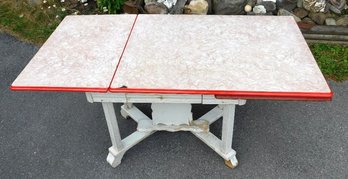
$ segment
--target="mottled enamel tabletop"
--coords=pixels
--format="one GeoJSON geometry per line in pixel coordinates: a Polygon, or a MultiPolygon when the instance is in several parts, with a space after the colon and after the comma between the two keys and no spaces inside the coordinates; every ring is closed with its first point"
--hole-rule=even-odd
{"type": "Polygon", "coordinates": [[[222,95],[232,95],[237,92],[264,93],[281,93],[288,94],[297,93],[322,94],[327,97],[332,95],[330,90],[298,27],[292,17],[278,16],[210,16],[181,15],[175,16],[151,15],[139,15],[120,63],[111,86],[111,92],[148,92],[171,93],[194,93],[222,95]]]}
{"type": "Polygon", "coordinates": [[[14,82],[11,87],[13,90],[41,90],[72,91],[107,91],[117,65],[130,32],[135,19],[137,15],[120,15],[116,16],[106,15],[91,15],[87,16],[67,16],[40,49],[14,82]]]}
{"type": "Polygon", "coordinates": [[[244,98],[311,99],[315,98],[326,99],[331,99],[332,94],[296,23],[292,17],[280,16],[231,16],[165,15],[95,15],[91,16],[70,16],[66,17],[10,87],[14,90],[27,90],[97,92],[166,93],[179,94],[208,94],[244,98]]]}

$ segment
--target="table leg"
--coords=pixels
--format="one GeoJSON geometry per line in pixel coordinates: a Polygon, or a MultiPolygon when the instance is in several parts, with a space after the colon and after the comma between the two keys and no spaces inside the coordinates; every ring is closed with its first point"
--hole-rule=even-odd
{"type": "MultiPolygon", "coordinates": [[[[155,132],[156,131],[150,131],[146,132],[136,131],[122,140],[120,134],[118,125],[114,109],[113,103],[109,102],[102,102],[102,105],[104,110],[105,116],[111,139],[112,145],[109,149],[109,153],[107,157],[107,162],[113,167],[114,167],[118,166],[121,162],[122,158],[126,151],[155,132]]],[[[141,119],[147,119],[149,118],[145,115],[139,110],[131,105],[132,106],[127,106],[130,108],[126,108],[125,107],[124,112],[131,117],[133,117],[136,119],[140,118],[141,119]]]]}
{"type": "MultiPolygon", "coordinates": [[[[235,105],[224,105],[223,110],[223,115],[222,132],[221,136],[222,140],[222,145],[221,149],[223,153],[227,154],[234,150],[231,148],[232,144],[233,134],[234,123],[235,105]]],[[[228,159],[226,160],[225,158],[225,163],[228,167],[233,168],[237,166],[238,165],[238,161],[235,155],[236,152],[232,152],[235,154],[228,159]]]]}
{"type": "Polygon", "coordinates": [[[115,167],[121,163],[121,160],[125,152],[125,151],[121,150],[124,148],[122,142],[116,117],[114,109],[113,103],[107,102],[103,102],[102,104],[105,115],[110,136],[112,144],[112,147],[109,148],[109,153],[107,157],[107,162],[113,167],[115,167]]]}
{"type": "Polygon", "coordinates": [[[210,132],[206,133],[202,132],[192,132],[193,134],[205,143],[221,156],[221,157],[225,159],[225,163],[228,167],[233,168],[237,166],[238,162],[236,158],[236,153],[231,147],[232,143],[234,118],[235,106],[234,104],[223,104],[225,105],[220,105],[210,111],[199,119],[197,120],[203,119],[207,119],[211,123],[215,121],[222,116],[223,118],[222,131],[222,135],[221,140],[216,137],[215,135],[210,132]]]}

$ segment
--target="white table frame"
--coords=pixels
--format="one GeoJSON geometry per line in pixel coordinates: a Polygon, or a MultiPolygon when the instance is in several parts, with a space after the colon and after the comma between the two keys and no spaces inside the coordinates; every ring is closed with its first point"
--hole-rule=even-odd
{"type": "Polygon", "coordinates": [[[236,151],[232,149],[232,143],[234,122],[235,106],[245,104],[247,100],[237,99],[218,99],[213,95],[207,95],[159,94],[146,94],[124,93],[96,93],[86,92],[88,102],[101,102],[103,107],[112,144],[109,149],[109,153],[107,157],[107,161],[113,168],[119,165],[125,152],[138,143],[157,131],[168,131],[172,132],[181,131],[189,131],[210,147],[225,160],[225,164],[231,168],[237,167],[238,163],[236,156],[236,151]],[[113,103],[125,103],[121,107],[121,115],[126,118],[129,117],[139,124],[136,131],[122,140],[121,138],[113,103]],[[191,104],[216,104],[217,106],[196,120],[192,120],[191,104]],[[209,125],[213,123],[221,117],[223,118],[221,140],[209,131],[209,125]],[[152,113],[152,120],[148,117],[136,107],[132,103],[151,103],[152,113]]]}

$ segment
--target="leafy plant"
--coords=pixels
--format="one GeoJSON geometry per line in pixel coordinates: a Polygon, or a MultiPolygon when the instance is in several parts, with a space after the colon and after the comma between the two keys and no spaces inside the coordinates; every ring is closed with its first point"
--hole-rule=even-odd
{"type": "Polygon", "coordinates": [[[97,5],[99,10],[104,13],[115,14],[119,12],[120,12],[121,9],[123,4],[124,4],[124,0],[97,0],[97,5]]]}

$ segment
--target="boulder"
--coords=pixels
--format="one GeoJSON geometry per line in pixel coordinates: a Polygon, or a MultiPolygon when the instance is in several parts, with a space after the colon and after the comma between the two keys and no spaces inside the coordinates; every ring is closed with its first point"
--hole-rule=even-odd
{"type": "Polygon", "coordinates": [[[215,14],[226,15],[237,15],[242,14],[245,12],[243,11],[246,4],[246,0],[213,0],[213,9],[215,14]]]}

